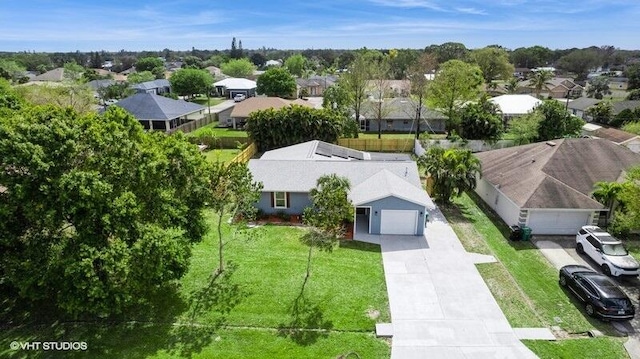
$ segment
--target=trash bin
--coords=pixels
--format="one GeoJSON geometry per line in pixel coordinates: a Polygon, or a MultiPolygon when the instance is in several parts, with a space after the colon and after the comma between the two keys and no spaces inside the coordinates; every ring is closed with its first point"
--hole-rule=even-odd
{"type": "Polygon", "coordinates": [[[531,235],[532,231],[530,227],[525,226],[523,227],[522,228],[522,235],[521,239],[524,241],[528,241],[531,239],[531,235]]]}
{"type": "Polygon", "coordinates": [[[516,225],[512,225],[510,228],[510,234],[509,239],[513,241],[517,241],[521,239],[522,237],[522,230],[520,226],[516,225]]]}

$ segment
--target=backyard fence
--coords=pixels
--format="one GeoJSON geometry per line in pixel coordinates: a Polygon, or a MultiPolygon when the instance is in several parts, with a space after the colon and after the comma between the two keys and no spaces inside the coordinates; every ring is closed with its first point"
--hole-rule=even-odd
{"type": "Polygon", "coordinates": [[[364,139],[342,138],[338,140],[338,145],[361,151],[380,152],[413,152],[414,148],[414,139],[364,139]]]}
{"type": "Polygon", "coordinates": [[[257,152],[257,148],[256,144],[252,142],[252,143],[235,157],[230,161],[230,163],[237,162],[245,163],[249,161],[257,152]]]}
{"type": "Polygon", "coordinates": [[[207,125],[215,121],[216,121],[216,114],[205,114],[205,116],[199,119],[188,122],[177,127],[169,130],[167,133],[171,134],[180,131],[184,133],[188,133],[193,131],[199,128],[207,125]]]}

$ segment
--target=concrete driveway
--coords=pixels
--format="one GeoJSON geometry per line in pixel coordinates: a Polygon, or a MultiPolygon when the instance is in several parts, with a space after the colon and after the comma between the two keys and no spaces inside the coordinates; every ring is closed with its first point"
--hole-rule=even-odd
{"type": "MultiPolygon", "coordinates": [[[[540,250],[543,255],[558,269],[565,265],[572,264],[579,264],[590,268],[597,272],[602,273],[601,268],[593,261],[588,256],[577,253],[576,248],[575,236],[536,236],[532,241],[540,250]]],[[[630,336],[630,340],[625,346],[631,358],[640,358],[640,319],[638,313],[632,320],[624,322],[611,322],[615,329],[630,336]]],[[[611,277],[617,285],[621,287],[629,297],[635,306],[637,312],[640,312],[640,281],[637,277],[633,278],[625,277],[621,278],[611,277]]]]}
{"type": "MultiPolygon", "coordinates": [[[[518,338],[527,337],[527,333],[519,333],[511,327],[476,268],[474,261],[489,261],[492,257],[471,254],[466,252],[439,210],[432,208],[425,236],[376,236],[381,246],[392,320],[392,359],[433,358],[473,359],[480,358],[537,358],[518,338]]],[[[552,339],[553,335],[543,329],[543,338],[552,339]]]]}

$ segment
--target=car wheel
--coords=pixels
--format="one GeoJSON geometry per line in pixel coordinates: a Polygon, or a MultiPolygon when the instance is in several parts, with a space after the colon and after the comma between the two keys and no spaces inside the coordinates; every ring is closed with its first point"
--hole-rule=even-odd
{"type": "Polygon", "coordinates": [[[592,304],[586,304],[585,309],[588,315],[592,317],[595,316],[595,310],[592,304]]]}
{"type": "Polygon", "coordinates": [[[583,245],[580,243],[578,243],[576,249],[577,252],[581,254],[582,254],[586,253],[584,251],[583,245]]]}
{"type": "Polygon", "coordinates": [[[611,274],[611,270],[610,268],[607,264],[603,264],[602,266],[602,270],[605,275],[610,276],[611,276],[612,272],[611,274]]]}
{"type": "Polygon", "coordinates": [[[561,275],[559,281],[560,285],[564,287],[568,286],[567,285],[567,281],[565,276],[563,275],[561,275]]]}

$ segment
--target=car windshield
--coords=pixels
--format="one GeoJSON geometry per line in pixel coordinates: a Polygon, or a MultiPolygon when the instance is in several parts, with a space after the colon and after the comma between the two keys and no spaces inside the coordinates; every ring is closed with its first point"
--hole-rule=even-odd
{"type": "Polygon", "coordinates": [[[603,253],[607,255],[618,256],[624,256],[628,255],[628,252],[621,243],[616,243],[618,244],[604,244],[602,245],[602,249],[603,253]]]}
{"type": "Polygon", "coordinates": [[[604,304],[605,303],[607,307],[613,307],[622,308],[626,309],[631,307],[631,303],[629,299],[623,298],[609,298],[604,300],[604,304]]]}

